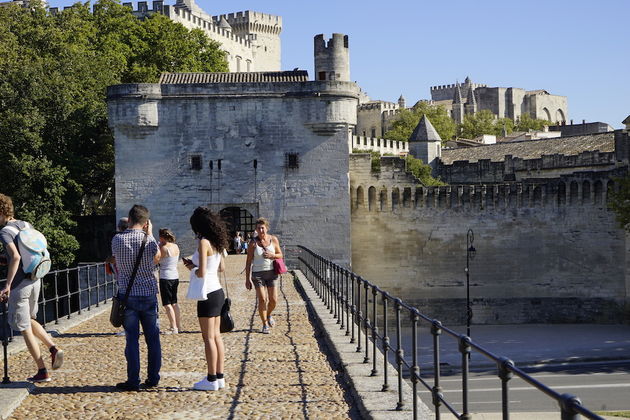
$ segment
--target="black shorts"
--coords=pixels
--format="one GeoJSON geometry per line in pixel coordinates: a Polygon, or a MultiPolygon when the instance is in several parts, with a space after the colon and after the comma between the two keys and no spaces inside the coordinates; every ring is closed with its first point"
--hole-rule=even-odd
{"type": "Polygon", "coordinates": [[[179,281],[178,279],[159,279],[159,286],[162,304],[163,306],[166,305],[174,304],[178,302],[177,297],[177,293],[178,289],[179,281]]]}
{"type": "Polygon", "coordinates": [[[275,287],[275,282],[278,278],[278,274],[275,273],[275,270],[271,270],[252,272],[252,282],[256,288],[261,287],[275,287]]]}
{"type": "Polygon", "coordinates": [[[216,317],[220,315],[225,299],[224,290],[220,289],[215,291],[208,294],[206,300],[200,301],[197,302],[197,315],[199,318],[204,317],[216,317]]]}

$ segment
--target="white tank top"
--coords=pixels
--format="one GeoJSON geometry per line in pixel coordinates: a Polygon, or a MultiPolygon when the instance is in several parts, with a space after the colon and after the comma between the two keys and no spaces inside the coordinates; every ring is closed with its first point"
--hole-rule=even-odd
{"type": "MultiPolygon", "coordinates": [[[[218,270],[221,259],[221,253],[216,252],[212,255],[207,257],[206,270],[204,278],[204,285],[203,289],[204,295],[215,291],[221,289],[221,287],[218,275],[218,270]]],[[[199,267],[199,254],[197,249],[192,257],[193,264],[199,267]]],[[[196,269],[192,269],[190,274],[191,278],[196,275],[196,269]]]]}
{"type": "Polygon", "coordinates": [[[254,241],[256,245],[254,248],[254,257],[252,267],[252,272],[256,272],[263,271],[273,270],[273,260],[264,258],[262,253],[266,250],[270,252],[275,254],[276,252],[274,244],[272,240],[269,245],[265,247],[260,246],[261,242],[255,239],[254,241]]]}
{"type": "Polygon", "coordinates": [[[168,247],[165,248],[169,254],[161,258],[159,263],[160,269],[160,279],[169,279],[174,280],[179,278],[179,274],[177,268],[179,256],[171,256],[168,247]]]}

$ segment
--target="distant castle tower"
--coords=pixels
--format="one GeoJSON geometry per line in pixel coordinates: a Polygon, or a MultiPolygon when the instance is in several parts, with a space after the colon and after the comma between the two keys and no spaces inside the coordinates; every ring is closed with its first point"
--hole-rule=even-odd
{"type": "Polygon", "coordinates": [[[401,95],[398,100],[398,105],[400,110],[406,109],[406,101],[402,94],[401,95]]]}
{"type": "Polygon", "coordinates": [[[327,44],[323,34],[316,35],[314,39],[314,53],[315,75],[315,80],[320,81],[350,81],[350,72],[349,55],[348,36],[335,32],[327,44]]]}
{"type": "Polygon", "coordinates": [[[437,160],[441,155],[441,138],[427,117],[423,115],[418,125],[417,125],[409,139],[409,153],[415,157],[422,160],[426,164],[430,165],[435,172],[437,165],[437,160]]]}
{"type": "Polygon", "coordinates": [[[465,107],[463,101],[460,85],[461,84],[457,83],[454,88],[452,108],[452,117],[455,123],[459,124],[463,123],[464,116],[465,112],[465,107]]]}

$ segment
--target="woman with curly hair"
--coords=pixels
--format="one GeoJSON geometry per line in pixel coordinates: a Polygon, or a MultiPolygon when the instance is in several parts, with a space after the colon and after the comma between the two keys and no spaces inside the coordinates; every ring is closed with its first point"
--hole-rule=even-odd
{"type": "Polygon", "coordinates": [[[228,245],[228,232],[225,224],[218,214],[205,207],[197,207],[190,219],[191,228],[198,238],[198,246],[191,260],[184,259],[185,266],[191,270],[191,285],[194,280],[203,279],[203,290],[197,301],[197,313],[204,343],[207,366],[207,376],[192,386],[197,390],[213,391],[225,387],[224,370],[224,346],[220,331],[220,315],[225,296],[220,284],[218,272],[224,272],[225,266],[223,255],[228,245]]]}

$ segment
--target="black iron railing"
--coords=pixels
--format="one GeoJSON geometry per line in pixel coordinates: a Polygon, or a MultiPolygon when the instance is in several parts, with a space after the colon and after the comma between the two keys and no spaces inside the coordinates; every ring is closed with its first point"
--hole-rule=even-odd
{"type": "Polygon", "coordinates": [[[388,368],[391,355],[396,366],[396,385],[398,396],[396,410],[402,410],[408,404],[403,395],[403,374],[408,371],[412,389],[412,407],[414,420],[418,415],[418,394],[420,385],[431,392],[435,418],[439,420],[444,407],[458,419],[471,419],[469,392],[470,388],[469,377],[470,355],[475,352],[496,363],[501,384],[501,401],[503,420],[509,419],[509,382],[515,375],[559,403],[562,420],[577,420],[582,415],[590,419],[604,419],[581,405],[581,401],[575,396],[568,394],[560,394],[516,367],[510,359],[496,355],[471,340],[469,336],[458,333],[442,325],[440,321],[426,316],[410,305],[382,290],[350,271],[299,245],[300,253],[299,258],[301,270],[337,321],[349,337],[349,342],[357,344],[356,352],[364,353],[364,363],[371,364],[371,377],[380,374],[375,352],[380,351],[383,356],[383,378],[382,391],[392,390],[388,368]],[[453,338],[461,355],[462,383],[461,399],[462,411],[455,410],[452,401],[446,401],[441,384],[440,346],[442,334],[453,338]],[[432,336],[432,380],[421,377],[418,350],[418,329],[421,323],[430,327],[432,336]],[[402,321],[404,316],[411,325],[411,361],[404,358],[402,321]],[[389,324],[392,311],[395,324],[393,328],[389,324]],[[393,329],[395,334],[393,345],[389,333],[393,329]]]}
{"type": "MultiPolygon", "coordinates": [[[[73,268],[51,271],[42,280],[42,288],[40,293],[37,319],[44,326],[49,323],[58,324],[60,319],[65,317],[69,319],[76,314],[80,314],[85,310],[90,311],[93,306],[97,307],[111,298],[115,290],[115,281],[112,275],[106,272],[105,263],[79,265],[73,268]]],[[[4,374],[3,383],[9,383],[8,370],[8,345],[12,341],[13,333],[8,324],[8,317],[6,301],[0,304],[0,332],[2,341],[4,357],[4,374]]],[[[0,289],[4,288],[7,279],[1,279],[0,284],[0,289]]]]}

